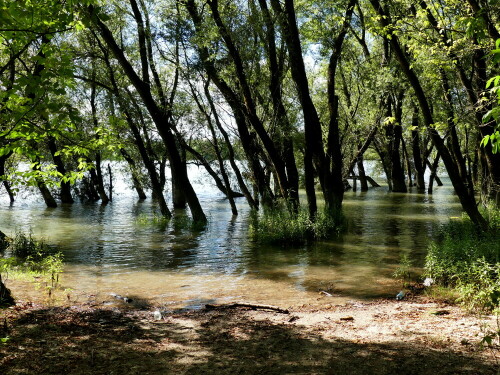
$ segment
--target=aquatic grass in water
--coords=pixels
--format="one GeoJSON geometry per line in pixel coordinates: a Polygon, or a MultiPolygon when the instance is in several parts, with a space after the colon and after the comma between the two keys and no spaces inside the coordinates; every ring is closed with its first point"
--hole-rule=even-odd
{"type": "Polygon", "coordinates": [[[168,224],[176,231],[187,230],[200,231],[205,229],[206,224],[194,221],[192,217],[182,214],[175,214],[171,219],[159,214],[155,213],[151,216],[143,214],[139,215],[136,220],[136,223],[143,226],[147,226],[152,225],[160,227],[162,229],[166,229],[168,224]]]}
{"type": "Polygon", "coordinates": [[[166,217],[165,216],[155,213],[151,216],[149,216],[145,214],[141,214],[138,216],[136,220],[137,224],[142,225],[155,225],[164,226],[168,224],[170,220],[166,217]]]}
{"type": "Polygon", "coordinates": [[[447,286],[457,291],[459,295],[458,301],[462,303],[470,309],[491,311],[500,308],[500,215],[498,209],[488,208],[484,216],[489,220],[490,231],[480,233],[470,220],[466,217],[459,221],[454,220],[444,226],[438,239],[430,244],[425,265],[425,275],[434,278],[441,286],[447,286]]]}
{"type": "Polygon", "coordinates": [[[13,277],[17,279],[31,280],[36,279],[38,285],[45,284],[50,297],[51,290],[57,286],[59,279],[59,275],[63,269],[63,255],[48,245],[42,240],[36,240],[31,231],[28,234],[18,231],[13,239],[8,240],[7,250],[12,256],[5,258],[0,258],[0,274],[4,280],[9,277],[13,277]]]}
{"type": "Polygon", "coordinates": [[[337,218],[332,215],[322,212],[317,214],[314,221],[310,219],[307,211],[302,209],[296,214],[290,213],[288,210],[281,207],[270,209],[266,209],[263,213],[253,212],[251,218],[250,233],[256,241],[269,244],[302,244],[310,240],[319,240],[329,238],[339,233],[342,221],[341,214],[337,218]]]}

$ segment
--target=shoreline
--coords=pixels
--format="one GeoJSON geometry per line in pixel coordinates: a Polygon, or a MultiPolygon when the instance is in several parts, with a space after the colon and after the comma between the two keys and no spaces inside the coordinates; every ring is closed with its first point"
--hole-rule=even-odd
{"type": "Polygon", "coordinates": [[[244,307],[224,308],[219,306],[197,310],[164,312],[159,320],[154,308],[140,309],[129,306],[82,303],[56,307],[24,301],[12,308],[0,310],[0,321],[8,320],[9,340],[0,346],[0,368],[3,374],[41,373],[45,374],[67,372],[74,374],[145,373],[282,374],[289,373],[312,374],[332,373],[349,374],[498,374],[499,368],[500,347],[484,348],[479,343],[488,330],[496,327],[496,317],[472,315],[457,306],[435,301],[423,296],[416,296],[409,300],[400,301],[384,299],[369,301],[351,301],[319,307],[308,305],[291,307],[275,306],[289,312],[244,307]]]}

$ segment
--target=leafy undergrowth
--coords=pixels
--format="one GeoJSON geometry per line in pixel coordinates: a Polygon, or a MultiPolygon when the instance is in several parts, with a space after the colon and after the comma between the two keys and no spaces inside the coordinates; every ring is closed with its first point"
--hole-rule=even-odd
{"type": "Polygon", "coordinates": [[[479,232],[467,217],[459,221],[453,220],[443,227],[439,238],[431,243],[425,265],[425,274],[435,280],[440,286],[450,288],[458,296],[457,300],[472,310],[486,312],[494,311],[500,309],[500,210],[491,208],[486,213],[490,227],[488,232],[479,232]]]}
{"type": "MultiPolygon", "coordinates": [[[[290,374],[368,374],[497,374],[495,362],[486,358],[469,343],[456,343],[460,338],[433,336],[412,338],[410,326],[405,331],[391,325],[409,323],[422,326],[421,319],[442,324],[451,324],[450,316],[435,316],[421,310],[421,305],[404,306],[395,302],[340,308],[330,311],[298,311],[289,315],[273,313],[236,310],[206,310],[167,314],[161,321],[153,320],[151,311],[114,309],[81,305],[68,307],[49,308],[24,304],[0,313],[8,320],[9,342],[0,345],[0,368],[3,374],[290,374]],[[379,327],[370,337],[370,328],[379,327]],[[309,315],[315,319],[306,324],[309,315]],[[388,327],[398,335],[385,331],[388,327]],[[361,320],[370,315],[370,322],[361,320]],[[391,315],[384,316],[384,311],[389,311],[391,315]],[[395,337],[389,341],[384,337],[395,337]]],[[[463,327],[460,315],[456,320],[457,327],[463,327]]]]}
{"type": "Polygon", "coordinates": [[[322,211],[318,212],[313,220],[311,220],[307,211],[302,209],[296,214],[292,213],[285,207],[278,207],[271,209],[267,209],[260,213],[254,212],[251,221],[251,234],[254,239],[262,243],[271,244],[302,244],[309,241],[320,240],[330,238],[336,235],[342,230],[343,220],[341,214],[336,216],[322,211]]]}

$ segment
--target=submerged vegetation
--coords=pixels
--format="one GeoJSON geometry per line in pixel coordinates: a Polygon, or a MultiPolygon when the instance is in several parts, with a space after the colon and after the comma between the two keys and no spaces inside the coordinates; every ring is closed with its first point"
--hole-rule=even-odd
{"type": "Polygon", "coordinates": [[[490,230],[485,232],[477,230],[469,218],[465,217],[461,220],[453,220],[443,227],[439,238],[431,243],[426,259],[425,270],[426,275],[435,279],[438,284],[452,289],[458,296],[458,300],[470,309],[482,311],[494,311],[500,309],[500,210],[493,208],[488,208],[483,215],[488,218],[490,230]]]}
{"type": "MultiPolygon", "coordinates": [[[[4,282],[10,278],[33,279],[37,280],[37,285],[45,285],[48,294],[51,295],[52,289],[57,286],[59,279],[59,275],[62,271],[63,265],[63,258],[62,254],[51,247],[43,240],[36,240],[30,231],[28,234],[18,231],[13,239],[7,239],[7,245],[4,251],[11,256],[4,258],[0,258],[0,281],[4,282]]],[[[12,304],[13,300],[10,296],[10,292],[2,284],[3,293],[0,294],[0,305],[5,304],[12,304]]]]}
{"type": "Polygon", "coordinates": [[[280,207],[268,209],[261,213],[253,211],[251,218],[251,223],[250,232],[253,239],[261,243],[286,245],[293,244],[297,245],[305,243],[312,240],[319,240],[331,238],[338,234],[343,227],[344,218],[340,215],[334,216],[325,211],[318,211],[312,220],[307,210],[302,209],[295,213],[280,207]]]}

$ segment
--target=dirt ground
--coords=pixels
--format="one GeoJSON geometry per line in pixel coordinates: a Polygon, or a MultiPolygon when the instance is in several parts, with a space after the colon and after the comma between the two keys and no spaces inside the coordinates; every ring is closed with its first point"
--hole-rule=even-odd
{"type": "Polygon", "coordinates": [[[459,307],[436,302],[421,296],[410,300],[350,301],[339,305],[331,304],[318,308],[306,305],[293,307],[283,311],[233,306],[225,308],[219,306],[193,311],[171,311],[154,314],[154,306],[136,306],[124,303],[106,305],[95,301],[56,307],[21,301],[13,308],[0,310],[0,337],[9,337],[6,343],[0,343],[0,374],[272,374],[499,374],[500,346],[485,348],[478,344],[489,328],[496,329],[495,317],[481,317],[469,314],[459,307]]]}

